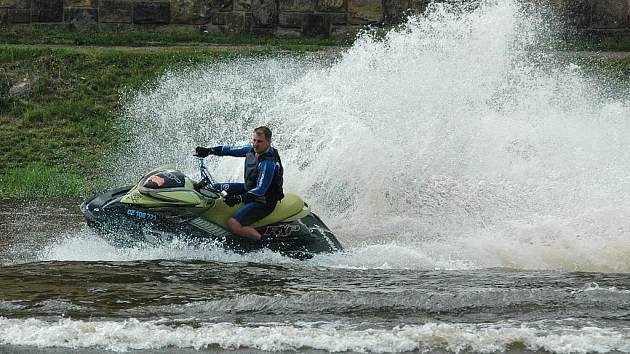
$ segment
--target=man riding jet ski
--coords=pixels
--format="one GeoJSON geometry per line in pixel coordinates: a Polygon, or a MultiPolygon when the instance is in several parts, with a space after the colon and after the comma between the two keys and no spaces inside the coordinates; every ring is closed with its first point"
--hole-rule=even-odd
{"type": "Polygon", "coordinates": [[[211,154],[221,156],[245,157],[244,183],[236,183],[222,184],[227,195],[224,200],[228,207],[243,203],[238,212],[228,219],[227,226],[232,233],[254,240],[259,240],[263,237],[256,229],[250,226],[255,222],[272,213],[278,202],[284,198],[283,187],[283,168],[278,151],[271,144],[272,132],[268,127],[262,126],[255,129],[252,140],[252,144],[236,148],[229,146],[218,146],[210,148],[198,146],[194,155],[203,158],[211,154]]]}
{"type": "MultiPolygon", "coordinates": [[[[203,158],[198,158],[201,180],[197,183],[179,171],[169,167],[159,167],[144,175],[137,184],[112,190],[93,197],[81,204],[81,209],[89,225],[111,243],[123,247],[168,242],[175,236],[196,243],[205,243],[209,241],[239,252],[253,251],[266,248],[296,258],[310,258],[313,254],[339,251],[343,248],[330,230],[298,195],[282,192],[282,165],[275,149],[258,149],[263,152],[256,157],[256,141],[246,154],[246,182],[242,184],[224,184],[225,190],[213,180],[206,168],[203,158]],[[248,163],[258,167],[254,172],[248,163]],[[234,235],[238,232],[244,236],[234,235]]],[[[196,148],[197,157],[213,153],[220,155],[237,155],[246,151],[222,146],[220,150],[216,148],[196,148]]]]}

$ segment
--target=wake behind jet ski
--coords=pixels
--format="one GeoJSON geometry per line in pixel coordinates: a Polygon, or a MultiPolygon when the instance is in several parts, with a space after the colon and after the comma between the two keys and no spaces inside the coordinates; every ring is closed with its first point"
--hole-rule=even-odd
{"type": "Polygon", "coordinates": [[[261,241],[254,241],[235,235],[228,231],[227,224],[228,220],[242,205],[227,206],[220,186],[216,184],[207,169],[203,158],[198,158],[201,180],[197,183],[178,170],[168,167],[159,167],[144,175],[136,185],[121,187],[93,197],[82,203],[80,207],[90,227],[100,232],[105,239],[117,245],[126,246],[141,244],[152,244],[170,240],[174,235],[184,237],[195,242],[215,242],[229,249],[245,252],[259,250],[266,248],[295,258],[310,258],[313,254],[339,251],[343,249],[340,243],[318,216],[311,212],[310,208],[298,195],[287,193],[278,203],[273,212],[252,225],[262,236],[261,241]]]}

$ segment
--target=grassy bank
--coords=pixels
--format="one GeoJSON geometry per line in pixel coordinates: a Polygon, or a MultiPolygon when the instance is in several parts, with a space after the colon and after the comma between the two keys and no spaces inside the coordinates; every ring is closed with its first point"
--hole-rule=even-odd
{"type": "Polygon", "coordinates": [[[587,33],[582,35],[573,37],[559,43],[559,49],[569,51],[575,51],[577,50],[590,51],[621,52],[626,52],[630,51],[630,37],[620,34],[616,35],[612,34],[607,34],[587,33]]]}
{"type": "Polygon", "coordinates": [[[80,196],[90,190],[90,181],[84,178],[82,174],[77,171],[68,171],[56,166],[50,166],[40,163],[36,163],[23,167],[10,169],[6,174],[0,176],[0,196],[5,197],[71,197],[80,196]]]}
{"type": "Polygon", "coordinates": [[[103,184],[98,176],[103,175],[102,164],[108,154],[112,154],[125,138],[118,128],[117,121],[121,94],[149,86],[169,68],[194,65],[244,55],[256,55],[282,50],[283,46],[262,48],[232,50],[223,48],[191,47],[154,48],[150,50],[129,50],[125,48],[87,47],[71,47],[55,48],[0,45],[0,197],[36,195],[42,191],[49,196],[74,196],[88,194],[100,189],[103,184]],[[10,94],[10,90],[23,83],[29,88],[22,95],[10,94]],[[52,176],[57,176],[69,184],[60,184],[52,176]]]}
{"type": "Polygon", "coordinates": [[[0,170],[22,167],[26,164],[42,162],[73,168],[86,168],[92,165],[102,153],[109,150],[116,141],[117,132],[114,123],[121,93],[148,85],[163,73],[166,68],[183,63],[187,65],[227,57],[229,53],[207,50],[186,50],[150,52],[130,52],[108,49],[95,49],[88,51],[73,49],[0,48],[0,76],[3,80],[0,89],[0,170]],[[31,89],[23,97],[8,95],[10,87],[23,82],[31,89]]]}

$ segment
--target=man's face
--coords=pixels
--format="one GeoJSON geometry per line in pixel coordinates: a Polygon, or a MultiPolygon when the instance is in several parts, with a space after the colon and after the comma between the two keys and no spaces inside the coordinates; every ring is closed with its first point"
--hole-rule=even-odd
{"type": "Polygon", "coordinates": [[[253,136],[252,144],[255,152],[259,154],[264,153],[269,147],[271,143],[271,140],[267,140],[264,134],[255,132],[253,136]]]}

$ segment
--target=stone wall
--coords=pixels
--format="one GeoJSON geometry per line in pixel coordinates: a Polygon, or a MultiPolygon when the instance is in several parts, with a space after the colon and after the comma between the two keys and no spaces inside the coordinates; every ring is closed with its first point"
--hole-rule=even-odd
{"type": "MultiPolygon", "coordinates": [[[[106,30],[137,28],[179,28],[217,32],[268,34],[287,36],[327,36],[355,30],[367,24],[388,25],[400,22],[408,11],[422,11],[430,0],[0,0],[0,26],[19,25],[58,27],[73,29],[106,30]]],[[[630,0],[550,0],[557,12],[567,17],[573,25],[586,30],[621,31],[630,32],[630,0]]]]}

